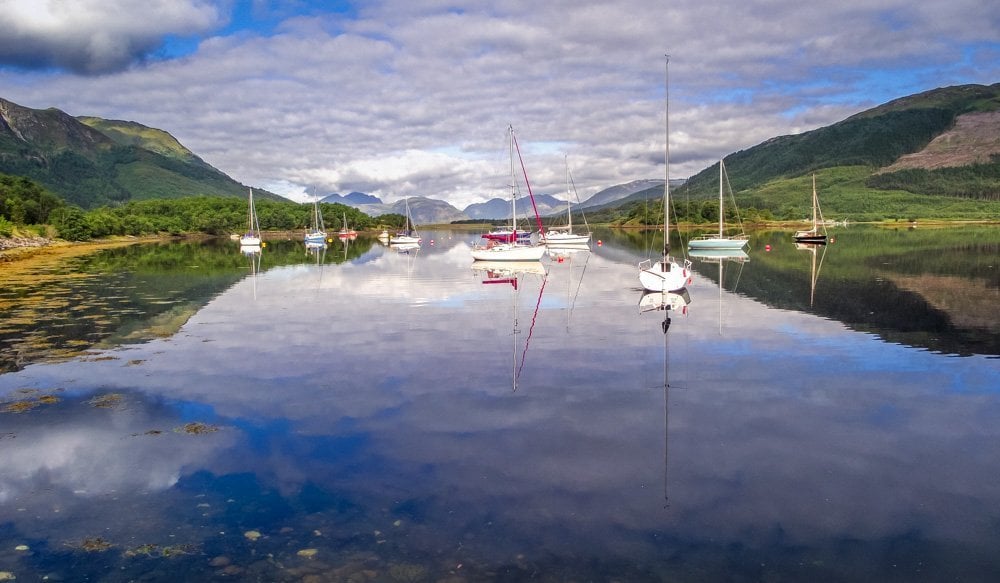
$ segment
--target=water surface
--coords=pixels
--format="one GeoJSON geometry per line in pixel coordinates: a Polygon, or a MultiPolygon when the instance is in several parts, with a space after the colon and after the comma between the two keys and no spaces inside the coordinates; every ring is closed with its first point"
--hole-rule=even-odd
{"type": "Polygon", "coordinates": [[[128,247],[68,261],[0,293],[0,467],[0,570],[27,582],[49,579],[110,581],[231,579],[363,581],[628,580],[990,581],[1000,569],[1000,475],[998,273],[999,231],[987,228],[927,231],[841,230],[826,249],[796,249],[787,233],[757,233],[746,262],[698,260],[687,296],[671,310],[645,310],[634,264],[659,244],[638,234],[602,233],[592,252],[549,258],[527,271],[472,269],[468,233],[428,232],[421,250],[402,254],[365,239],[309,254],[299,242],[272,242],[259,257],[244,257],[229,242],[128,247]]]}

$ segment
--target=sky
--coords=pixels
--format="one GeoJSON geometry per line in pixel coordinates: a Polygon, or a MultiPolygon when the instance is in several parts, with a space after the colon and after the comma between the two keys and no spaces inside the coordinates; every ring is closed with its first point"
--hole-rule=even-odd
{"type": "Polygon", "coordinates": [[[505,131],[513,126],[533,193],[567,197],[567,168],[581,201],[604,188],[636,180],[665,177],[665,111],[669,102],[669,177],[690,177],[725,156],[775,137],[822,127],[896,98],[950,85],[1000,83],[1000,4],[993,0],[843,0],[815,3],[792,0],[613,0],[591,3],[577,1],[307,0],[0,0],[0,97],[30,108],[57,108],[72,115],[127,120],[168,131],[194,153],[238,181],[300,200],[331,193],[366,192],[390,203],[408,196],[431,196],[461,207],[505,195],[509,165],[505,131]]]}

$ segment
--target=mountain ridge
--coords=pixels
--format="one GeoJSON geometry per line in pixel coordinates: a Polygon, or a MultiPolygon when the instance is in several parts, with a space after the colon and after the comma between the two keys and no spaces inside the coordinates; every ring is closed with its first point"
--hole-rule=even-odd
{"type": "MultiPolygon", "coordinates": [[[[29,177],[61,198],[84,209],[117,205],[133,200],[182,197],[200,195],[245,197],[248,188],[206,162],[182,145],[168,132],[133,122],[84,116],[77,118],[55,108],[41,110],[24,107],[0,97],[0,173],[29,177]]],[[[275,199],[280,197],[263,189],[254,189],[262,198],[275,199]]]]}

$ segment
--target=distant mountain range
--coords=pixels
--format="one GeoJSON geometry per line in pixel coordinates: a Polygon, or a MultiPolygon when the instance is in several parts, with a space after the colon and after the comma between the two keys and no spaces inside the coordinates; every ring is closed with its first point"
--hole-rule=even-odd
{"type": "MultiPolygon", "coordinates": [[[[511,203],[508,199],[495,198],[483,203],[474,203],[461,210],[445,201],[427,197],[410,197],[409,201],[411,218],[418,224],[441,224],[466,220],[492,220],[509,219],[511,215],[511,203]]],[[[405,214],[406,201],[400,200],[390,204],[385,204],[378,198],[369,194],[352,192],[346,195],[335,193],[322,198],[320,202],[339,203],[356,208],[371,216],[391,213],[405,214]]],[[[574,212],[597,206],[603,206],[624,198],[639,190],[644,190],[656,185],[662,186],[664,180],[640,180],[612,187],[601,191],[582,203],[572,205],[574,212]]],[[[566,212],[566,201],[547,194],[534,195],[539,215],[544,217],[566,212]]],[[[518,218],[532,215],[530,199],[525,199],[518,202],[518,218]]]]}

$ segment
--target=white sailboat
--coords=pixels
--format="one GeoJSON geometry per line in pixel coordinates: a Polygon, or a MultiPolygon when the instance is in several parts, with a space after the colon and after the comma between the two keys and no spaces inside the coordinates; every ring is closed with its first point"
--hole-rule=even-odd
{"type": "Polygon", "coordinates": [[[259,251],[262,243],[259,224],[255,210],[253,199],[252,186],[249,190],[248,209],[247,230],[240,238],[241,250],[246,253],[250,253],[255,251],[259,251]]]}
{"type": "Polygon", "coordinates": [[[420,244],[421,240],[418,234],[411,218],[407,196],[404,200],[405,208],[405,225],[403,230],[394,235],[390,236],[389,242],[390,246],[403,245],[411,246],[420,244]]]}
{"type": "Polygon", "coordinates": [[[312,243],[325,243],[327,236],[323,223],[322,217],[318,203],[318,200],[314,200],[313,207],[314,205],[313,214],[311,220],[311,227],[305,232],[304,240],[307,244],[312,243]]]}
{"type": "Polygon", "coordinates": [[[716,249],[739,250],[744,248],[748,243],[748,238],[742,231],[739,235],[725,236],[724,231],[725,214],[724,207],[724,183],[728,185],[728,177],[725,170],[724,160],[720,160],[719,189],[719,230],[717,235],[703,235],[689,241],[688,245],[690,249],[716,249]]]}
{"type": "MultiPolygon", "coordinates": [[[[670,210],[669,197],[669,98],[666,97],[666,123],[665,176],[663,201],[664,221],[663,233],[664,241],[662,258],[654,263],[650,260],[645,260],[639,263],[639,280],[644,289],[653,292],[672,292],[682,289],[691,282],[691,261],[685,259],[683,264],[679,264],[670,256],[669,229],[669,214],[670,210]]],[[[667,57],[667,69],[669,65],[669,57],[667,57]]]]}
{"type": "Polygon", "coordinates": [[[818,244],[826,244],[827,240],[827,234],[821,211],[819,207],[818,197],[816,187],[816,178],[814,173],[812,176],[812,229],[797,231],[794,235],[794,239],[797,243],[818,244]]]}
{"type": "MultiPolygon", "coordinates": [[[[545,234],[545,243],[549,248],[572,247],[587,246],[592,238],[588,228],[588,233],[574,233],[573,231],[570,195],[572,180],[567,161],[566,166],[567,202],[567,224],[564,226],[558,226],[550,227],[545,234]]],[[[575,188],[571,189],[575,192],[575,188]]]]}
{"type": "MultiPolygon", "coordinates": [[[[547,250],[544,244],[532,244],[528,242],[523,242],[517,235],[516,193],[517,189],[514,167],[514,154],[517,147],[516,140],[512,126],[508,126],[508,131],[510,154],[510,179],[513,234],[508,241],[489,239],[485,245],[477,245],[472,248],[472,258],[477,261],[537,261],[541,259],[547,250]]],[[[521,169],[527,184],[527,177],[522,164],[521,169]]],[[[529,196],[533,196],[528,185],[529,196]]]]}

